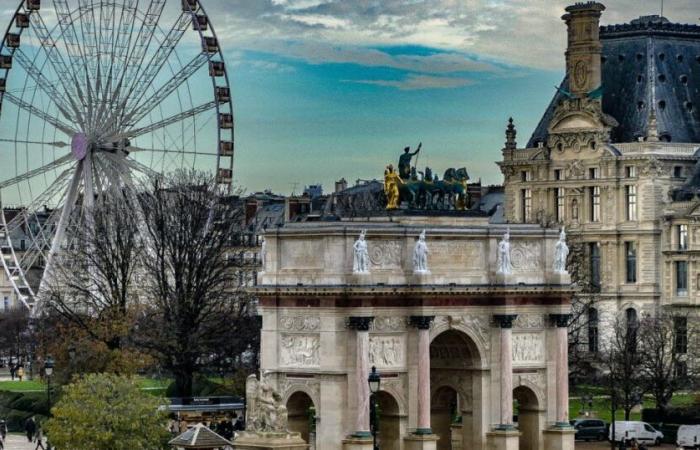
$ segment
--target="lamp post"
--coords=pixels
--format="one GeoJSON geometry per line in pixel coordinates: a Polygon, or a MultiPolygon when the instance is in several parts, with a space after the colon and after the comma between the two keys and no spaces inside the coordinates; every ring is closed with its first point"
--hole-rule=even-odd
{"type": "Polygon", "coordinates": [[[368,382],[370,390],[370,407],[371,427],[371,431],[373,439],[373,450],[378,450],[377,439],[378,423],[376,399],[376,394],[380,388],[381,378],[374,365],[368,377],[368,382]]]}
{"type": "MultiPolygon", "coordinates": [[[[44,371],[47,378],[47,392],[48,412],[49,418],[51,415],[51,377],[53,373],[54,364],[54,360],[51,356],[47,356],[44,365],[44,371]]],[[[51,450],[51,446],[47,436],[47,450],[51,450]]]]}

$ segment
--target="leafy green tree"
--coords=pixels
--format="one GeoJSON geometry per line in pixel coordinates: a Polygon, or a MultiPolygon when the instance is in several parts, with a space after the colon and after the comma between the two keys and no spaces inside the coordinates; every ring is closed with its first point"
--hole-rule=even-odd
{"type": "Polygon", "coordinates": [[[129,450],[136,449],[151,450],[162,449],[167,439],[166,416],[164,412],[158,410],[162,400],[142,392],[131,378],[109,374],[88,374],[65,387],[61,399],[52,409],[53,416],[46,424],[44,428],[50,443],[54,448],[77,450],[129,450]]]}

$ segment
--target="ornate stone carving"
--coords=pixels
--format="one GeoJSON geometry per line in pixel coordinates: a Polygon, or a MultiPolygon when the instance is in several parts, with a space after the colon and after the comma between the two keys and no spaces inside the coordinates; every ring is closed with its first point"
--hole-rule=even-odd
{"type": "Polygon", "coordinates": [[[288,419],[287,409],[283,404],[281,395],[273,388],[266,376],[263,376],[259,382],[255,375],[251,375],[247,378],[246,385],[247,408],[246,431],[260,432],[287,433],[288,419]]]}
{"type": "Polygon", "coordinates": [[[403,336],[395,335],[376,336],[370,336],[369,343],[369,356],[370,364],[379,368],[399,368],[405,366],[405,344],[403,336]]]}
{"type": "Polygon", "coordinates": [[[401,267],[401,244],[397,241],[373,241],[369,254],[369,258],[372,265],[373,266],[380,269],[395,269],[401,267]]]}
{"type": "Polygon", "coordinates": [[[379,316],[375,317],[370,327],[370,330],[377,331],[402,331],[406,329],[407,322],[407,318],[404,316],[379,316]]]}
{"type": "Polygon", "coordinates": [[[568,175],[567,176],[568,178],[579,179],[584,175],[584,169],[582,164],[580,160],[576,159],[567,164],[565,169],[568,175]]]}
{"type": "Polygon", "coordinates": [[[520,329],[539,329],[544,328],[545,323],[543,315],[539,314],[521,314],[514,320],[514,327],[520,329]]]}
{"type": "Polygon", "coordinates": [[[280,334],[280,355],[281,365],[288,367],[317,367],[320,363],[319,353],[320,341],[318,335],[286,334],[280,334]]]}
{"type": "Polygon", "coordinates": [[[319,404],[318,400],[320,399],[320,380],[315,377],[313,378],[295,378],[285,374],[281,374],[279,382],[280,390],[284,398],[287,398],[296,391],[303,390],[310,394],[316,407],[317,415],[319,412],[319,404]]]}
{"type": "Polygon", "coordinates": [[[540,244],[536,242],[521,241],[514,244],[510,253],[511,255],[511,263],[514,270],[524,272],[539,271],[541,266],[541,251],[540,244]]]}
{"type": "Polygon", "coordinates": [[[281,316],[279,319],[279,324],[281,329],[287,331],[317,331],[320,327],[320,317],[316,316],[281,316]]]}
{"type": "Polygon", "coordinates": [[[465,314],[467,315],[455,316],[448,316],[447,319],[450,325],[450,327],[463,326],[469,330],[482,341],[484,347],[487,351],[490,347],[488,320],[487,316],[483,315],[477,315],[465,314]]]}
{"type": "Polygon", "coordinates": [[[525,385],[527,382],[541,389],[545,388],[546,385],[544,373],[540,372],[534,372],[532,373],[522,373],[516,375],[516,381],[517,385],[525,385]]]}
{"type": "Polygon", "coordinates": [[[513,362],[522,364],[537,363],[544,362],[544,349],[543,336],[539,333],[514,333],[512,337],[513,351],[513,362]]]}
{"type": "Polygon", "coordinates": [[[434,269],[438,268],[441,270],[478,271],[482,271],[484,266],[484,247],[483,242],[479,241],[445,240],[431,241],[431,249],[430,262],[434,269]]]}
{"type": "Polygon", "coordinates": [[[664,175],[665,169],[663,164],[655,157],[651,157],[640,164],[640,175],[647,177],[659,177],[664,175]]]}

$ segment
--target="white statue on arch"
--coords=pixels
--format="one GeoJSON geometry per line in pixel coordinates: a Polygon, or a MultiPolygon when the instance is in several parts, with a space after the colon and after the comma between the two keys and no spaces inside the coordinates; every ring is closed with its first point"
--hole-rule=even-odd
{"type": "Polygon", "coordinates": [[[510,250],[510,232],[509,227],[498,245],[497,270],[497,274],[510,275],[512,272],[512,268],[510,250]]]}
{"type": "Polygon", "coordinates": [[[565,228],[562,226],[559,237],[559,239],[555,245],[555,253],[553,265],[553,272],[560,274],[564,274],[567,272],[566,267],[567,258],[569,253],[569,249],[566,243],[566,237],[565,228]]]}
{"type": "Polygon", "coordinates": [[[429,272],[427,258],[429,252],[426,241],[426,232],[424,229],[419,236],[414,248],[413,259],[414,273],[419,274],[428,274],[429,272]]]}
{"type": "Polygon", "coordinates": [[[362,230],[360,235],[353,245],[354,254],[353,265],[353,273],[358,274],[369,274],[369,257],[367,241],[365,239],[366,234],[366,230],[362,230]]]}

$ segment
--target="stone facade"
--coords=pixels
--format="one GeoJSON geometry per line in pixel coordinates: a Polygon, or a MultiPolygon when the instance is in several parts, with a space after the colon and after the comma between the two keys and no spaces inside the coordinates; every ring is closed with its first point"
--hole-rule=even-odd
{"type": "Polygon", "coordinates": [[[691,110],[676,116],[676,102],[692,107],[692,98],[678,99],[683,95],[697,95],[700,77],[673,76],[669,73],[693,71],[686,64],[684,53],[700,46],[700,27],[671,24],[664,18],[649,16],[625,25],[602,27],[598,33],[598,19],[604,6],[589,1],[569,8],[564,18],[569,29],[567,56],[567,76],[526,148],[516,148],[514,129],[510,123],[500,166],[504,176],[505,192],[505,218],[512,223],[537,223],[565,226],[572,241],[584,246],[588,275],[600,291],[596,295],[599,321],[631,309],[638,316],[666,306],[698,306],[699,272],[693,260],[694,251],[700,250],[694,216],[694,202],[674,202],[672,194],[692,177],[698,159],[699,141],[671,142],[680,136],[693,136],[698,122],[697,113],[691,110]],[[586,76],[579,74],[573,59],[584,61],[586,76]],[[682,246],[677,242],[681,223],[688,241],[682,246]],[[674,38],[681,29],[686,32],[683,39],[674,38]],[[620,80],[629,80],[629,84],[619,85],[620,80]],[[634,140],[618,139],[635,135],[634,140]],[[619,104],[634,101],[625,108],[619,104]],[[674,57],[666,60],[666,51],[674,57]]]}
{"type": "MultiPolygon", "coordinates": [[[[573,448],[572,436],[555,425],[568,420],[567,362],[560,350],[566,347],[566,335],[555,318],[569,313],[571,292],[569,276],[551,271],[559,231],[526,224],[510,226],[512,272],[509,276],[496,273],[497,244],[508,228],[504,225],[490,225],[482,218],[393,216],[362,222],[349,221],[288,224],[266,235],[267,257],[256,288],[262,320],[261,369],[272,379],[287,405],[291,417],[304,415],[297,405],[314,406],[317,419],[314,443],[316,449],[370,448],[368,371],[374,365],[382,376],[379,394],[381,448],[400,450],[416,448],[449,449],[449,442],[458,442],[466,449],[509,448],[538,449],[553,448],[555,439],[566,448],[573,448]],[[353,244],[364,229],[371,263],[369,274],[353,274],[353,244]],[[412,258],[416,239],[425,228],[430,273],[414,274],[412,258]],[[513,424],[513,399],[518,399],[520,423],[513,424]],[[528,435],[528,442],[519,444],[520,436],[528,435]],[[455,416],[461,416],[462,423],[452,423],[455,416]]],[[[307,436],[309,430],[292,430],[307,436]]]]}

